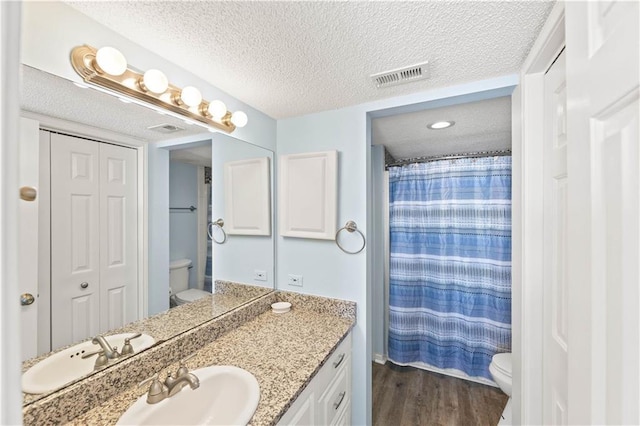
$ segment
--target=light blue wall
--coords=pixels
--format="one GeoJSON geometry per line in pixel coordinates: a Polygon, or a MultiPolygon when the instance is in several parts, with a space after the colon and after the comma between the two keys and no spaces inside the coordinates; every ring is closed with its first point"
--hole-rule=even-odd
{"type": "MultiPolygon", "coordinates": [[[[170,211],[169,218],[170,242],[170,261],[186,258],[192,260],[193,267],[189,274],[189,288],[198,288],[197,277],[199,268],[198,261],[197,233],[198,229],[198,211],[170,211]]],[[[192,164],[170,161],[169,170],[169,207],[186,207],[193,206],[198,207],[198,167],[192,164]]]]}
{"type": "MultiPolygon", "coordinates": [[[[348,300],[357,302],[357,323],[353,331],[353,343],[352,362],[353,369],[352,398],[353,424],[370,424],[370,412],[367,408],[367,402],[370,398],[371,351],[366,349],[370,342],[368,338],[366,274],[367,262],[367,250],[355,255],[344,254],[332,241],[279,237],[277,243],[277,276],[279,289],[348,300]],[[287,285],[287,274],[303,275],[303,288],[293,287],[287,285]]],[[[278,155],[315,151],[338,150],[338,226],[342,226],[348,220],[354,220],[363,231],[367,226],[367,175],[366,112],[360,108],[349,108],[278,121],[278,155]]]]}
{"type": "MultiPolygon", "coordinates": [[[[214,280],[223,280],[234,281],[262,287],[273,288],[275,281],[274,277],[275,259],[275,237],[274,219],[272,214],[271,221],[271,234],[267,236],[235,235],[229,234],[225,244],[213,244],[213,274],[214,280]],[[254,279],[254,274],[256,270],[266,271],[267,275],[267,281],[259,281],[254,279]]],[[[212,195],[213,199],[212,212],[213,221],[219,218],[227,218],[225,201],[224,174],[224,164],[228,162],[252,158],[268,157],[269,161],[271,185],[271,208],[274,202],[273,167],[274,152],[266,149],[240,141],[230,136],[217,134],[213,136],[213,163],[212,178],[213,182],[212,195]]]]}
{"type": "Polygon", "coordinates": [[[169,309],[169,263],[170,259],[169,250],[169,152],[152,144],[147,146],[148,183],[148,200],[147,204],[149,213],[148,218],[148,283],[147,295],[148,307],[148,314],[152,315],[169,309]]]}
{"type": "MultiPolygon", "coordinates": [[[[366,236],[381,231],[373,226],[373,210],[371,156],[371,136],[369,130],[370,118],[510,95],[518,81],[518,75],[502,77],[388,99],[341,109],[281,120],[277,124],[277,155],[332,150],[339,150],[338,203],[338,226],[342,226],[348,219],[356,221],[359,229],[366,230],[366,236]]],[[[277,241],[277,289],[285,290],[355,301],[358,305],[357,323],[353,332],[352,364],[353,369],[352,420],[353,425],[371,424],[372,307],[373,277],[375,273],[372,250],[366,249],[355,256],[341,252],[332,241],[277,237],[277,241]],[[286,279],[288,274],[303,275],[303,288],[287,286],[286,279]]]]}

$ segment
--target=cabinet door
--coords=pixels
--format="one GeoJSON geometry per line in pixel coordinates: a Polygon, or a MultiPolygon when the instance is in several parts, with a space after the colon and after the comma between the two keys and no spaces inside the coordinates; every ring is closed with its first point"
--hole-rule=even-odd
{"type": "Polygon", "coordinates": [[[278,426],[292,425],[297,426],[304,426],[315,425],[315,399],[314,392],[308,387],[294,402],[292,405],[283,416],[278,423],[278,426]]]}
{"type": "MultiPolygon", "coordinates": [[[[349,386],[349,379],[350,369],[344,367],[339,369],[329,386],[320,397],[318,401],[318,424],[327,425],[331,425],[337,422],[345,408],[350,402],[351,396],[349,386]]],[[[350,362],[350,357],[347,357],[345,361],[350,362]]]]}
{"type": "Polygon", "coordinates": [[[351,405],[349,400],[349,403],[345,406],[343,411],[342,412],[336,420],[336,422],[332,425],[339,426],[346,426],[351,425],[351,405]]]}
{"type": "Polygon", "coordinates": [[[138,270],[137,266],[138,254],[137,242],[138,238],[137,214],[138,208],[137,161],[137,151],[133,149],[101,143],[99,147],[100,157],[100,191],[99,195],[100,203],[99,237],[100,245],[100,333],[120,327],[137,319],[138,291],[138,270]]]}
{"type": "Polygon", "coordinates": [[[51,283],[52,287],[51,302],[51,313],[52,347],[56,348],[82,340],[98,333],[99,325],[99,143],[63,135],[51,133],[51,248],[51,283]]]}

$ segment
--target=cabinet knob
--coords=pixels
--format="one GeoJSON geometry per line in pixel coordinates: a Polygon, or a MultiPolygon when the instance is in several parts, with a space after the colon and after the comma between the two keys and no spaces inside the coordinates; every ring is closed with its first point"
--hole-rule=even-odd
{"type": "Polygon", "coordinates": [[[84,289],[88,288],[89,284],[88,282],[82,282],[80,285],[81,288],[84,289]]]}

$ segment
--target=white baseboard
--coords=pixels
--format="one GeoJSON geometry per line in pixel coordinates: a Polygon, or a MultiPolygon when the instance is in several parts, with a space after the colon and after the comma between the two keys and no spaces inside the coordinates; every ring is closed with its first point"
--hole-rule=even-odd
{"type": "Polygon", "coordinates": [[[387,359],[388,358],[384,355],[380,354],[375,353],[377,354],[374,354],[374,362],[384,365],[386,363],[387,359]]]}

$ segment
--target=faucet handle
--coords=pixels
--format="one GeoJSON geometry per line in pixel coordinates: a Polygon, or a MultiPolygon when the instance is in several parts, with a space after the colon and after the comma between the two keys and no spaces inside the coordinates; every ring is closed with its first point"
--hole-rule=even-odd
{"type": "Polygon", "coordinates": [[[121,353],[121,355],[125,355],[132,354],[134,353],[134,349],[130,342],[132,340],[142,336],[141,332],[136,334],[134,335],[124,339],[124,344],[121,353]]]}
{"type": "Polygon", "coordinates": [[[87,353],[82,355],[81,358],[84,359],[91,357],[95,355],[98,355],[94,365],[94,370],[98,370],[102,367],[108,364],[109,361],[103,348],[98,350],[93,352],[87,353]]]}
{"type": "Polygon", "coordinates": [[[185,366],[186,362],[192,358],[197,354],[194,353],[180,360],[179,367],[176,373],[176,378],[189,373],[189,371],[186,365],[185,366]]]}
{"type": "Polygon", "coordinates": [[[105,352],[103,349],[100,349],[95,351],[86,353],[81,356],[82,359],[85,359],[105,352]]]}
{"type": "Polygon", "coordinates": [[[117,346],[113,346],[112,360],[113,359],[118,358],[122,355],[118,352],[118,348],[117,346]]]}
{"type": "Polygon", "coordinates": [[[138,386],[141,387],[151,382],[147,394],[147,403],[152,404],[159,402],[167,397],[168,392],[168,388],[159,380],[159,373],[155,373],[153,376],[148,378],[141,382],[138,386]]]}

